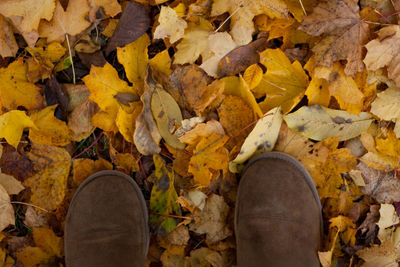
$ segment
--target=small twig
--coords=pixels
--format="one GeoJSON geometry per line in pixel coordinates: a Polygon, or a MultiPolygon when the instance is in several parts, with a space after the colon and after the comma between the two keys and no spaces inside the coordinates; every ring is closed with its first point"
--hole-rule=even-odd
{"type": "Polygon", "coordinates": [[[219,29],[221,29],[224,24],[235,14],[244,6],[242,5],[241,5],[224,20],[218,28],[214,31],[215,33],[219,31],[219,29]]]}
{"type": "Polygon", "coordinates": [[[19,204],[29,206],[34,207],[41,210],[46,212],[49,213],[51,212],[47,210],[38,206],[28,203],[16,201],[12,201],[9,203],[14,204],[19,204]]]}
{"type": "Polygon", "coordinates": [[[374,9],[375,12],[383,19],[387,22],[387,23],[392,24],[391,21],[389,21],[385,15],[381,13],[378,9],[374,9]]]}
{"type": "Polygon", "coordinates": [[[139,166],[145,178],[146,176],[147,178],[147,174],[144,168],[141,160],[141,156],[140,155],[138,162],[139,162],[139,166]]]}
{"type": "Polygon", "coordinates": [[[170,215],[168,214],[162,214],[151,211],[150,212],[150,213],[156,215],[166,217],[174,218],[183,219],[187,219],[192,220],[192,218],[187,216],[170,215]]]}
{"type": "Polygon", "coordinates": [[[306,11],[302,2],[302,0],[298,0],[300,4],[304,14],[304,15],[308,16],[307,15],[306,11]]]}
{"type": "Polygon", "coordinates": [[[69,39],[68,34],[65,34],[68,47],[69,54],[71,63],[73,78],[73,84],[76,84],[76,77],[75,73],[73,60],[72,55],[69,39]]]}
{"type": "Polygon", "coordinates": [[[73,159],[74,159],[80,156],[86,152],[92,147],[100,140],[104,133],[105,132],[101,132],[101,134],[99,136],[93,143],[80,153],[72,158],[73,159]]]}

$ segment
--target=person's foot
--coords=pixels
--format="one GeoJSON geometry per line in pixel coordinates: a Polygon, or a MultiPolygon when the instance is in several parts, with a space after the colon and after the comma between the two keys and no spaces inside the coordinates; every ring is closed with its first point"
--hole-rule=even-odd
{"type": "Polygon", "coordinates": [[[122,173],[115,171],[101,171],[88,178],[78,189],[70,204],[66,221],[65,232],[65,253],[66,267],[105,267],[144,266],[148,249],[149,237],[147,213],[145,201],[139,188],[132,178],[122,173]]]}
{"type": "Polygon", "coordinates": [[[243,172],[239,187],[236,204],[235,221],[235,231],[237,243],[237,262],[239,267],[262,266],[297,266],[307,267],[320,266],[317,253],[322,231],[322,221],[321,204],[313,180],[301,163],[287,154],[275,152],[260,155],[250,161],[243,172]]]}

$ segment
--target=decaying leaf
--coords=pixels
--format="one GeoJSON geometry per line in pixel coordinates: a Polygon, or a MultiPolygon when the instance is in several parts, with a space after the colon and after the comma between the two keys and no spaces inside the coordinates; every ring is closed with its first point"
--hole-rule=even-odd
{"type": "Polygon", "coordinates": [[[10,198],[7,192],[1,184],[0,185],[0,229],[1,231],[9,225],[12,224],[12,226],[15,222],[14,214],[14,210],[10,202],[10,198]]]}
{"type": "Polygon", "coordinates": [[[141,112],[136,119],[136,127],[134,133],[133,140],[139,152],[145,155],[150,155],[159,153],[161,150],[158,145],[161,139],[162,138],[155,122],[153,116],[151,109],[151,101],[154,91],[157,87],[157,83],[152,76],[149,68],[148,67],[145,83],[145,91],[141,97],[141,100],[143,104],[143,108],[141,112]]]}
{"type": "Polygon", "coordinates": [[[320,1],[318,5],[314,8],[313,13],[305,18],[301,25],[300,29],[314,36],[321,36],[324,38],[312,48],[317,58],[317,65],[322,66],[330,67],[333,62],[341,60],[348,60],[344,72],[348,75],[354,76],[357,72],[361,72],[364,68],[362,60],[363,54],[362,46],[366,43],[368,35],[368,25],[360,18],[359,11],[359,7],[356,0],[339,0],[337,1],[320,1]]]}
{"type": "Polygon", "coordinates": [[[22,111],[17,110],[13,110],[0,116],[0,137],[5,138],[8,143],[14,147],[17,148],[22,135],[23,130],[26,128],[36,128],[34,122],[22,111]]]}
{"type": "Polygon", "coordinates": [[[329,109],[318,105],[315,105],[310,107],[303,107],[293,113],[284,116],[284,120],[290,128],[300,133],[309,138],[316,140],[322,140],[331,137],[338,137],[342,140],[347,140],[359,135],[368,128],[372,121],[371,115],[365,112],[362,112],[358,115],[352,115],[345,111],[329,109]]]}
{"type": "Polygon", "coordinates": [[[176,11],[169,7],[162,6],[158,20],[159,24],[155,30],[154,34],[154,38],[157,39],[168,37],[171,44],[175,43],[177,41],[183,37],[185,28],[187,27],[186,21],[179,17],[176,11]]]}
{"type": "Polygon", "coordinates": [[[35,174],[31,177],[25,180],[23,184],[27,187],[30,187],[32,191],[31,203],[47,210],[54,210],[64,199],[71,163],[71,157],[65,149],[52,146],[41,145],[33,143],[32,146],[32,151],[27,154],[34,164],[35,174]]]}
{"type": "Polygon", "coordinates": [[[282,115],[279,107],[271,110],[265,114],[263,118],[258,121],[254,128],[248,136],[243,144],[239,153],[234,160],[229,163],[229,170],[232,172],[239,172],[239,165],[243,163],[248,159],[253,156],[255,156],[260,153],[272,151],[274,147],[278,137],[279,132],[282,122],[282,115]]]}
{"type": "Polygon", "coordinates": [[[114,32],[107,45],[106,50],[107,55],[112,51],[118,47],[122,47],[136,40],[146,32],[149,26],[150,22],[149,12],[150,10],[148,6],[144,5],[138,3],[133,1],[129,1],[126,6],[114,32]]]}
{"type": "Polygon", "coordinates": [[[9,195],[15,194],[15,195],[25,189],[21,182],[14,178],[13,176],[2,173],[0,173],[0,185],[6,190],[9,195]]]}
{"type": "Polygon", "coordinates": [[[3,58],[8,57],[14,57],[16,54],[18,50],[18,46],[15,40],[12,29],[8,23],[2,15],[0,15],[0,54],[3,58]]]}
{"type": "Polygon", "coordinates": [[[156,121],[158,128],[160,134],[168,145],[178,149],[182,149],[186,146],[179,141],[178,137],[173,134],[176,129],[181,125],[182,115],[180,109],[178,105],[170,94],[160,88],[155,88],[151,100],[151,110],[153,114],[154,120],[156,121]]]}
{"type": "Polygon", "coordinates": [[[233,38],[238,45],[243,45],[247,44],[251,41],[251,37],[254,31],[253,19],[256,15],[265,14],[272,18],[286,18],[288,15],[288,10],[285,3],[279,0],[259,0],[255,1],[247,0],[236,0],[232,1],[226,0],[218,0],[213,2],[211,16],[217,16],[229,11],[231,15],[231,34],[233,38]]]}
{"type": "Polygon", "coordinates": [[[259,85],[252,90],[257,97],[266,96],[264,101],[259,104],[264,113],[275,107],[281,106],[283,113],[285,114],[295,107],[304,95],[305,90],[308,84],[308,78],[298,60],[292,63],[280,49],[268,49],[260,54],[260,61],[267,69],[267,71],[264,75],[259,85]]]}
{"type": "Polygon", "coordinates": [[[365,182],[365,187],[361,187],[361,189],[365,194],[370,195],[376,199],[380,203],[391,203],[394,201],[400,201],[400,182],[393,171],[391,172],[387,172],[374,169],[368,167],[362,162],[357,165],[357,169],[361,171],[365,182]]]}
{"type": "Polygon", "coordinates": [[[207,243],[212,244],[224,239],[231,235],[233,231],[231,231],[226,223],[226,221],[229,211],[229,207],[224,201],[223,197],[213,194],[212,194],[207,198],[205,207],[202,211],[198,210],[195,214],[195,222],[189,225],[190,230],[196,233],[201,234],[206,234],[206,239],[207,243]]]}
{"type": "Polygon", "coordinates": [[[392,25],[381,28],[378,33],[378,38],[371,41],[365,45],[368,51],[364,60],[364,64],[365,63],[368,70],[376,70],[383,67],[387,66],[388,74],[388,78],[394,80],[397,86],[400,86],[400,74],[398,66],[400,59],[398,55],[400,51],[400,47],[398,43],[400,39],[400,27],[397,25],[392,25]]]}
{"type": "Polygon", "coordinates": [[[181,215],[181,211],[179,206],[176,201],[178,197],[174,185],[174,175],[173,171],[168,170],[165,164],[162,159],[159,155],[156,154],[152,157],[156,168],[155,173],[157,180],[152,189],[150,200],[150,209],[153,214],[150,215],[150,223],[156,230],[157,234],[162,236],[170,232],[175,228],[177,224],[177,220],[174,218],[162,216],[160,215],[181,215]]]}
{"type": "Polygon", "coordinates": [[[363,266],[368,267],[398,267],[397,258],[397,250],[389,240],[379,245],[374,245],[369,248],[365,248],[362,250],[357,252],[356,254],[365,261],[363,266]]]}

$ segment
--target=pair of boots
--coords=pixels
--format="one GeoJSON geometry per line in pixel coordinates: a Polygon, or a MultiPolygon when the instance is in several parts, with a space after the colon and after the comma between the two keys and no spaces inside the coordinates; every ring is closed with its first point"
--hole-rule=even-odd
{"type": "MultiPolygon", "coordinates": [[[[319,266],[317,252],[321,235],[322,223],[321,204],[313,180],[303,166],[295,159],[285,154],[273,152],[260,155],[250,161],[242,175],[237,196],[235,215],[235,232],[237,243],[237,266],[319,266]]],[[[102,171],[87,179],[77,191],[71,203],[66,221],[65,238],[66,267],[106,267],[144,266],[149,243],[148,217],[145,201],[139,188],[131,177],[115,171],[102,171]]]]}

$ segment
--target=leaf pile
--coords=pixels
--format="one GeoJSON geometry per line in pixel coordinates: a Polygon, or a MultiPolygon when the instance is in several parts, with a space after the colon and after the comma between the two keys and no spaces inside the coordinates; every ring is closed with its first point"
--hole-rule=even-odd
{"type": "Polygon", "coordinates": [[[150,209],[151,241],[146,265],[181,266],[232,266],[236,265],[233,217],[240,172],[251,157],[267,151],[284,151],[301,161],[313,177],[323,206],[324,236],[319,258],[323,266],[397,266],[400,259],[400,177],[399,173],[400,151],[400,45],[399,2],[387,0],[231,0],[18,0],[1,0],[0,5],[0,198],[0,266],[50,266],[63,264],[63,231],[68,207],[74,193],[81,183],[96,171],[116,169],[130,175],[141,187],[150,209]]]}

